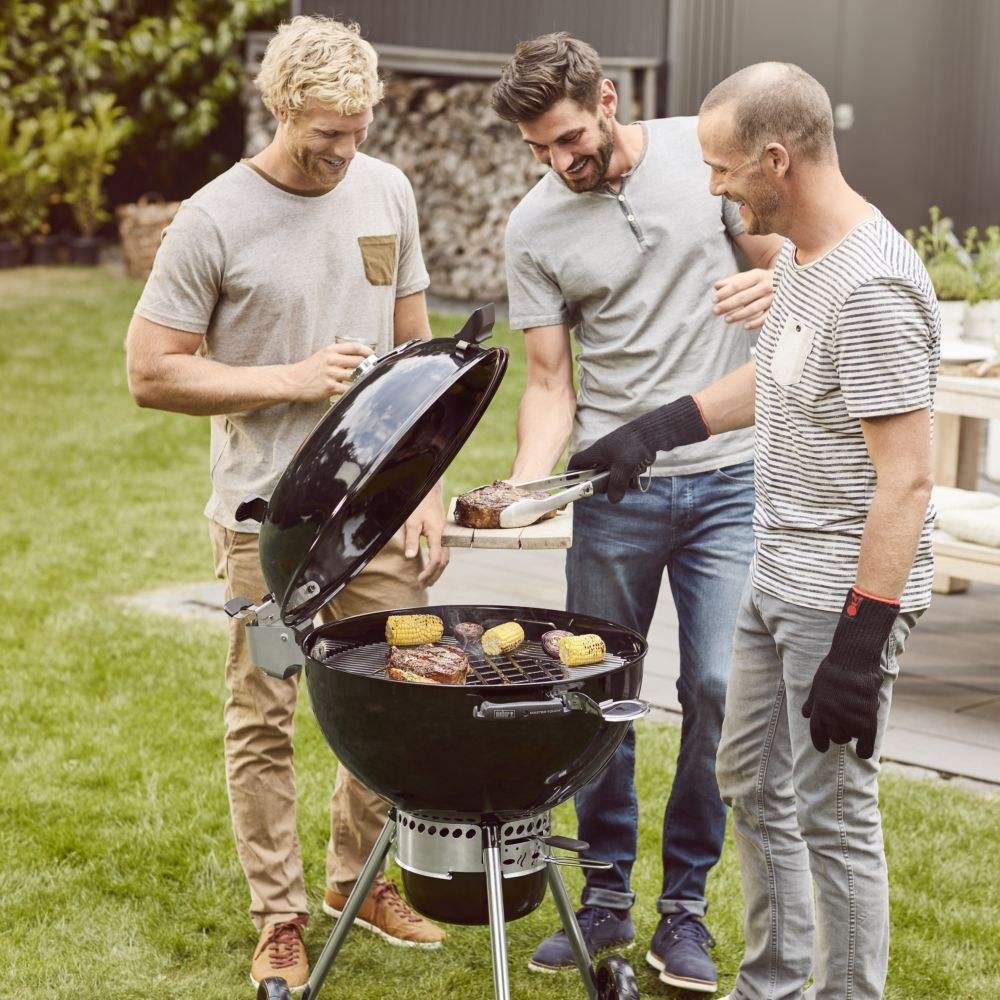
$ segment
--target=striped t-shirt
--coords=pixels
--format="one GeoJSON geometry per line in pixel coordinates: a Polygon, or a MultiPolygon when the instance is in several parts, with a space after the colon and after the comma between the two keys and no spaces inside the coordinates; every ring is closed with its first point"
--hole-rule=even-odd
{"type": "MultiPolygon", "coordinates": [[[[925,268],[911,247],[876,209],[871,219],[857,226],[832,250],[807,266],[796,264],[791,242],[782,247],[774,272],[775,296],[755,350],[756,366],[755,551],[752,574],[755,587],[792,603],[821,610],[840,611],[848,589],[855,583],[862,533],[876,486],[876,475],[858,420],[932,407],[939,360],[940,319],[936,298],[925,268]]],[[[931,540],[933,512],[929,506],[917,553],[901,602],[902,610],[921,610],[929,604],[933,571],[931,540]]]]}

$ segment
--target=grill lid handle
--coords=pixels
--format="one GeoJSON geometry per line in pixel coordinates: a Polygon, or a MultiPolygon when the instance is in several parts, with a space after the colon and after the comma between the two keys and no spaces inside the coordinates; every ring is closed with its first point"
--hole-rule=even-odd
{"type": "Polygon", "coordinates": [[[630,699],[618,701],[609,700],[599,703],[582,692],[572,691],[561,691],[551,698],[539,701],[507,702],[497,702],[483,701],[473,709],[473,718],[497,721],[524,720],[539,716],[564,715],[574,711],[580,711],[599,716],[607,723],[628,723],[643,717],[649,710],[649,704],[639,699],[630,699]]]}

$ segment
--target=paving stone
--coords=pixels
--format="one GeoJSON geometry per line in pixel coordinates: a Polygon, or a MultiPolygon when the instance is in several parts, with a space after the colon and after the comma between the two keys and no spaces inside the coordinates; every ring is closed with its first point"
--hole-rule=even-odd
{"type": "MultiPolygon", "coordinates": [[[[902,660],[902,672],[896,687],[884,757],[890,761],[1000,785],[1000,663],[999,588],[975,584],[966,595],[938,595],[912,635],[902,660]]],[[[561,608],[565,605],[564,551],[524,550],[504,552],[476,549],[453,549],[449,568],[431,592],[431,603],[489,603],[561,608]]],[[[650,651],[645,666],[643,696],[653,705],[675,717],[680,709],[676,689],[679,662],[676,615],[668,585],[664,582],[649,636],[650,651]]],[[[129,604],[149,612],[225,624],[221,582],[164,588],[131,598],[129,604]]]]}

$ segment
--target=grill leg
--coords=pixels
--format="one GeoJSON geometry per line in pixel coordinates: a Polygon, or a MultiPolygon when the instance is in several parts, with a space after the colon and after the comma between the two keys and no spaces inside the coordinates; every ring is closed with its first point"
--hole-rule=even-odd
{"type": "Polygon", "coordinates": [[[483,853],[486,872],[492,962],[495,994],[496,1000],[510,1000],[510,989],[507,956],[502,884],[502,876],[500,852],[500,831],[498,827],[484,827],[484,835],[486,846],[483,853]]]}
{"type": "Polygon", "coordinates": [[[594,969],[570,899],[557,866],[551,862],[546,865],[547,879],[565,932],[586,990],[589,1000],[597,1000],[598,996],[594,969]]]}
{"type": "Polygon", "coordinates": [[[301,1000],[315,1000],[367,894],[390,850],[396,834],[396,814],[393,808],[350,894],[340,917],[311,973],[309,980],[301,996],[301,1000]]]}

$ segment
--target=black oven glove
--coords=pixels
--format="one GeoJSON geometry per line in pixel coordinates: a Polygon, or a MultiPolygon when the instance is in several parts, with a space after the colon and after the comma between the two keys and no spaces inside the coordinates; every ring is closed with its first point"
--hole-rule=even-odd
{"type": "Polygon", "coordinates": [[[670,450],[679,446],[704,441],[711,434],[692,395],[686,395],[637,418],[599,439],[587,448],[574,454],[567,463],[568,470],[584,469],[611,470],[606,488],[607,500],[612,503],[620,502],[630,484],[652,464],[657,452],[670,450]]]}
{"type": "Polygon", "coordinates": [[[879,695],[883,677],[881,659],[900,609],[899,603],[867,596],[852,587],[842,610],[829,653],[819,666],[801,713],[809,720],[812,743],[819,752],[826,752],[830,743],[843,744],[857,738],[856,753],[860,759],[869,759],[874,752],[878,721],[879,695]]]}

